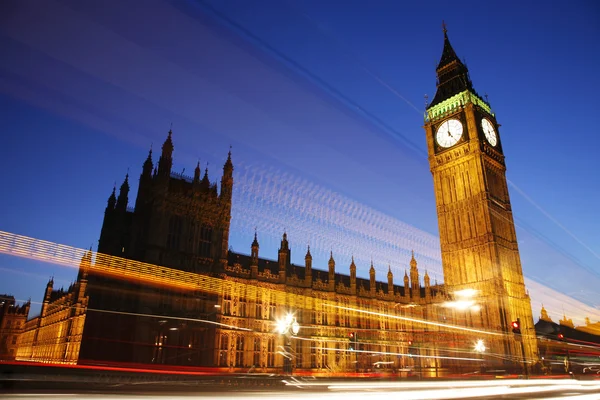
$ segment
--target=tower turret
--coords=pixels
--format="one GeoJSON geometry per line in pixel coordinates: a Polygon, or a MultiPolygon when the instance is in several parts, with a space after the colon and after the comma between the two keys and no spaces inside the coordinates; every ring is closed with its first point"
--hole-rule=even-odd
{"type": "Polygon", "coordinates": [[[228,153],[228,157],[223,167],[223,173],[221,181],[221,188],[220,199],[231,202],[232,197],[233,179],[233,171],[234,169],[231,158],[231,148],[228,153]]]}
{"type": "Polygon", "coordinates": [[[553,322],[551,318],[549,316],[546,309],[544,307],[542,303],[542,305],[540,319],[541,320],[552,322],[553,322]]]}
{"type": "Polygon", "coordinates": [[[168,136],[162,146],[162,152],[158,164],[158,176],[165,178],[169,178],[171,173],[172,165],[172,156],[174,148],[172,140],[172,130],[170,129],[168,133],[168,136]]]}
{"type": "Polygon", "coordinates": [[[420,295],[419,291],[420,287],[419,280],[419,275],[417,265],[417,263],[414,257],[414,250],[411,255],[410,268],[410,275],[412,294],[414,297],[418,297],[420,295]]]}
{"type": "Polygon", "coordinates": [[[286,269],[289,262],[290,250],[286,232],[284,232],[281,243],[279,251],[278,263],[279,265],[279,279],[280,283],[285,283],[286,279],[286,269]]]}
{"type": "Polygon", "coordinates": [[[203,191],[209,191],[210,189],[210,183],[208,173],[208,169],[206,166],[205,171],[205,173],[200,183],[200,186],[203,191]]]}
{"type": "Polygon", "coordinates": [[[388,294],[393,295],[393,274],[391,270],[391,266],[388,266],[388,272],[387,276],[388,282],[388,294]]]}
{"type": "Polygon", "coordinates": [[[120,188],[120,190],[115,209],[118,211],[126,211],[128,203],[128,195],[130,187],[129,188],[128,177],[128,173],[127,173],[123,182],[120,188]]]}
{"type": "Polygon", "coordinates": [[[230,224],[232,203],[233,177],[233,166],[231,158],[231,148],[228,153],[227,159],[223,167],[223,174],[221,180],[221,190],[219,198],[221,206],[221,212],[223,229],[223,233],[221,245],[221,262],[224,267],[227,262],[227,256],[230,224]]]}
{"type": "Polygon", "coordinates": [[[111,194],[108,199],[107,206],[105,212],[106,213],[114,210],[117,201],[116,196],[116,187],[113,186],[113,189],[111,194]]]}
{"type": "Polygon", "coordinates": [[[253,278],[257,278],[258,274],[259,249],[259,244],[257,238],[257,233],[255,229],[254,239],[251,245],[251,277],[253,278]]]}
{"type": "Polygon", "coordinates": [[[329,289],[331,291],[335,290],[335,261],[332,254],[332,250],[330,253],[330,258],[328,262],[329,271],[328,275],[328,279],[329,289]]]}
{"type": "Polygon", "coordinates": [[[352,256],[350,267],[350,279],[351,291],[352,293],[356,293],[356,269],[357,269],[354,261],[354,257],[352,256]]]}
{"type": "Polygon", "coordinates": [[[151,178],[152,176],[153,165],[152,156],[152,149],[150,149],[147,157],[143,165],[142,173],[141,177],[146,178],[151,178]]]}
{"type": "Polygon", "coordinates": [[[194,185],[199,185],[200,181],[200,176],[201,172],[200,165],[200,161],[198,161],[197,165],[194,171],[194,177],[193,181],[194,185]]]}
{"type": "Polygon", "coordinates": [[[152,148],[150,148],[148,155],[146,159],[143,164],[142,172],[139,179],[138,192],[135,203],[135,208],[139,210],[142,208],[142,204],[149,198],[148,194],[152,185],[152,172],[154,167],[152,159],[152,148]]]}
{"type": "Polygon", "coordinates": [[[310,252],[310,246],[308,246],[306,255],[305,256],[305,284],[308,288],[312,286],[312,256],[310,252]]]}
{"type": "Polygon", "coordinates": [[[90,249],[85,252],[80,262],[77,279],[78,282],[82,280],[83,279],[87,279],[92,260],[92,250],[90,246],[90,249]]]}
{"type": "Polygon", "coordinates": [[[426,298],[428,298],[431,296],[430,279],[429,275],[428,274],[426,270],[424,277],[425,293],[426,298]]]}
{"type": "Polygon", "coordinates": [[[404,293],[407,298],[408,296],[409,298],[410,294],[409,278],[407,272],[405,269],[405,274],[403,279],[404,283],[404,293]]]}
{"type": "Polygon", "coordinates": [[[92,250],[90,246],[90,249],[84,253],[80,263],[76,285],[77,289],[77,295],[78,299],[83,299],[85,296],[87,287],[88,279],[88,275],[91,267],[92,261],[92,250]]]}
{"type": "Polygon", "coordinates": [[[371,295],[374,295],[376,292],[376,273],[374,268],[373,261],[371,261],[371,264],[369,272],[370,278],[370,289],[371,295]]]}

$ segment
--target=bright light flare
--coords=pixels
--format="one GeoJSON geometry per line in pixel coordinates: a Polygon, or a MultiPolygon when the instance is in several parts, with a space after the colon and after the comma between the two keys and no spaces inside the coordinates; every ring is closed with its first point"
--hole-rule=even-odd
{"type": "Polygon", "coordinates": [[[296,319],[292,313],[287,313],[285,317],[281,318],[276,321],[276,331],[281,334],[285,334],[289,332],[296,336],[299,331],[300,326],[296,319]]]}
{"type": "Polygon", "coordinates": [[[482,353],[486,351],[486,347],[482,339],[479,339],[476,343],[474,349],[477,352],[482,353]]]}
{"type": "Polygon", "coordinates": [[[465,289],[457,291],[456,292],[455,290],[454,295],[459,298],[466,299],[473,298],[478,292],[478,290],[472,289],[465,289]]]}
{"type": "Polygon", "coordinates": [[[477,305],[475,303],[473,300],[456,300],[458,301],[454,301],[446,302],[442,305],[447,308],[451,308],[459,310],[466,310],[477,305]]]}

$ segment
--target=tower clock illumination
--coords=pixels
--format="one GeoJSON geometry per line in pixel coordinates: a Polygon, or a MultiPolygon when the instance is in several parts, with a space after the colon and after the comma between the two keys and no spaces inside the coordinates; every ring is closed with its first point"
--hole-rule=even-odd
{"type": "Polygon", "coordinates": [[[487,140],[490,144],[492,146],[496,146],[497,142],[497,136],[494,128],[492,124],[488,119],[484,118],[483,118],[481,123],[484,134],[487,140]]]}
{"type": "Polygon", "coordinates": [[[437,131],[436,138],[438,144],[442,147],[447,148],[452,146],[457,143],[460,139],[462,135],[463,131],[463,127],[460,121],[456,119],[451,119],[442,123],[439,127],[437,131]]]}
{"type": "Polygon", "coordinates": [[[480,324],[499,332],[510,332],[510,321],[520,321],[521,334],[518,341],[511,337],[488,338],[485,343],[491,352],[509,354],[530,359],[536,358],[537,344],[535,336],[527,333],[534,332],[530,299],[525,286],[506,175],[506,165],[494,114],[489,103],[477,93],[470,78],[469,72],[452,47],[444,28],[444,46],[441,59],[436,69],[437,81],[436,95],[426,109],[425,128],[430,167],[433,178],[438,217],[442,264],[446,290],[456,296],[466,290],[477,291],[479,298],[486,298],[468,324],[480,324]],[[457,151],[444,151],[460,142],[462,136],[470,140],[457,151]]]}

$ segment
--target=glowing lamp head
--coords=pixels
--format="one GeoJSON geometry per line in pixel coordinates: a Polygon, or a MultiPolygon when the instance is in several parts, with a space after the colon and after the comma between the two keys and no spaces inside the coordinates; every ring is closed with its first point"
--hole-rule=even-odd
{"type": "Polygon", "coordinates": [[[481,353],[485,352],[486,348],[485,344],[484,344],[483,340],[479,339],[476,343],[474,349],[476,351],[480,353],[481,353]]]}
{"type": "Polygon", "coordinates": [[[291,324],[294,318],[293,319],[293,314],[289,313],[287,313],[285,319],[285,323],[289,325],[290,324],[291,324]]]}
{"type": "Polygon", "coordinates": [[[517,321],[513,321],[511,325],[513,329],[518,329],[519,327],[519,323],[517,321]]]}
{"type": "Polygon", "coordinates": [[[299,331],[300,327],[299,323],[295,320],[294,321],[291,326],[291,330],[293,335],[297,335],[299,331]]]}
{"type": "Polygon", "coordinates": [[[281,334],[287,333],[286,332],[288,328],[288,325],[287,325],[285,320],[284,319],[280,319],[276,321],[276,330],[281,334]]]}

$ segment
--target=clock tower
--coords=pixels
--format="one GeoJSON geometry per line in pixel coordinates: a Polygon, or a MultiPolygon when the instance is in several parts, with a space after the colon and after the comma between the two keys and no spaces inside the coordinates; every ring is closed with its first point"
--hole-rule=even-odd
{"type": "Polygon", "coordinates": [[[488,102],[480,97],[473,87],[467,67],[457,56],[451,45],[444,26],[444,46],[442,56],[437,68],[437,92],[426,110],[425,125],[429,163],[433,177],[445,284],[449,293],[475,293],[475,299],[479,307],[474,307],[462,316],[468,325],[498,333],[486,339],[490,351],[513,356],[513,361],[535,360],[537,349],[530,300],[525,287],[505,173],[506,168],[498,122],[488,102]],[[511,329],[511,322],[520,320],[522,337],[515,337],[511,329]]]}

